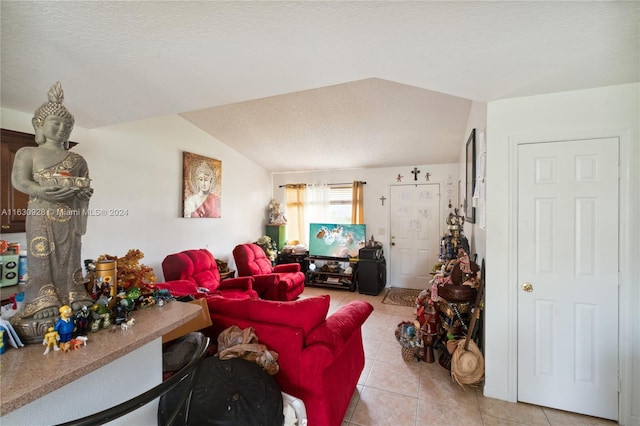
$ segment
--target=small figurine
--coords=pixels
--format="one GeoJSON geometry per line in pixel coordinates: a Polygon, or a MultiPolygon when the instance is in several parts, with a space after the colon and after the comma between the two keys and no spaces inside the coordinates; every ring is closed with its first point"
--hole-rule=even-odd
{"type": "Polygon", "coordinates": [[[143,297],[140,303],[140,305],[142,308],[146,308],[152,306],[156,303],[154,298],[152,297],[154,296],[146,296],[144,297],[143,297]]]}
{"type": "Polygon", "coordinates": [[[81,311],[76,314],[76,336],[87,336],[89,329],[90,324],[89,313],[89,309],[85,306],[83,306],[81,311]]]}
{"type": "Polygon", "coordinates": [[[59,308],[60,315],[60,319],[56,322],[55,327],[55,331],[57,331],[59,335],[59,339],[60,343],[64,343],[68,342],[72,339],[75,328],[75,322],[72,316],[72,308],[68,305],[64,305],[59,308]]]}
{"type": "Polygon", "coordinates": [[[158,306],[163,306],[165,302],[167,302],[173,299],[173,297],[169,291],[170,290],[164,289],[157,289],[153,294],[154,299],[155,299],[158,306]]]}
{"type": "Polygon", "coordinates": [[[128,320],[128,316],[129,312],[127,308],[127,299],[121,299],[117,305],[116,306],[116,311],[114,323],[117,325],[124,323],[128,320]]]}
{"type": "Polygon", "coordinates": [[[109,328],[111,324],[111,316],[112,312],[107,306],[103,304],[99,301],[91,307],[91,313],[92,320],[90,328],[91,332],[95,332],[99,331],[101,323],[103,328],[109,328]]]}
{"type": "Polygon", "coordinates": [[[275,200],[272,199],[268,206],[269,216],[269,224],[276,225],[284,225],[288,222],[282,212],[281,204],[275,200]]]}
{"type": "Polygon", "coordinates": [[[422,325],[422,333],[425,351],[424,361],[428,363],[433,363],[435,360],[434,347],[436,343],[437,332],[438,314],[433,300],[429,299],[425,307],[425,321],[422,325]]]}
{"type": "Polygon", "coordinates": [[[135,325],[135,318],[131,317],[131,318],[127,320],[127,321],[120,324],[122,330],[127,330],[135,325]]]}
{"type": "Polygon", "coordinates": [[[72,349],[75,350],[79,349],[84,346],[86,346],[86,343],[88,339],[86,336],[78,336],[77,338],[73,339],[69,342],[72,349]]]}
{"type": "Polygon", "coordinates": [[[55,331],[54,327],[49,327],[47,332],[44,337],[42,344],[46,346],[44,353],[45,355],[49,353],[52,346],[55,351],[59,351],[58,343],[57,343],[59,339],[59,335],[57,331],[55,331]]]}

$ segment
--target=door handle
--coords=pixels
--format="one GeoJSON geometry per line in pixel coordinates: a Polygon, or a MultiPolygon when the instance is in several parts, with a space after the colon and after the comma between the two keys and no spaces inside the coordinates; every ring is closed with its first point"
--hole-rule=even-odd
{"type": "Polygon", "coordinates": [[[395,236],[391,236],[391,240],[390,244],[391,246],[395,246],[395,236]]]}
{"type": "Polygon", "coordinates": [[[522,285],[522,289],[526,292],[532,292],[533,290],[533,285],[530,283],[526,282],[522,285]]]}

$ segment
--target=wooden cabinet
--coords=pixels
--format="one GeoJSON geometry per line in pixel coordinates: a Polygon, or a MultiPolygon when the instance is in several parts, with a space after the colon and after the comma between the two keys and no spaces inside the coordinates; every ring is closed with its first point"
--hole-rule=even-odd
{"type": "Polygon", "coordinates": [[[11,183],[11,174],[16,153],[21,148],[25,146],[37,146],[34,135],[25,133],[1,129],[0,174],[0,184],[1,188],[0,201],[0,215],[1,233],[16,233],[25,232],[26,209],[29,197],[28,195],[14,189],[11,183]]]}
{"type": "MultiPolygon", "coordinates": [[[[27,146],[32,146],[37,147],[34,134],[1,129],[0,140],[1,149],[0,154],[0,226],[1,226],[0,233],[18,233],[25,232],[26,212],[29,196],[21,192],[14,189],[11,183],[11,175],[16,152],[21,148],[27,146]]],[[[78,143],[70,142],[69,146],[74,146],[78,143]]]]}

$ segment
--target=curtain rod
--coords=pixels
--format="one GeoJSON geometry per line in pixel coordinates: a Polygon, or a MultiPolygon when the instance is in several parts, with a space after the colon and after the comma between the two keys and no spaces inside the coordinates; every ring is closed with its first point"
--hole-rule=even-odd
{"type": "MultiPolygon", "coordinates": [[[[347,182],[345,183],[332,183],[326,184],[330,186],[343,185],[348,185],[354,183],[352,182],[347,182]]],[[[301,183],[303,184],[291,184],[279,185],[279,188],[287,187],[288,186],[293,185],[291,186],[298,185],[309,185],[305,183],[301,183]]],[[[366,184],[368,183],[366,181],[362,181],[359,183],[366,184]]]]}

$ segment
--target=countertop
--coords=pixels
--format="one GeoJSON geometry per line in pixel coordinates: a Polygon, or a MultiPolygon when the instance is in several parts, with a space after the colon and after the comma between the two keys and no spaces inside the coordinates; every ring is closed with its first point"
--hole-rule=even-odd
{"type": "Polygon", "coordinates": [[[135,319],[135,325],[125,330],[115,326],[115,331],[103,329],[96,333],[89,333],[87,346],[66,353],[51,350],[47,355],[43,355],[45,347],[37,344],[30,344],[18,349],[10,347],[0,357],[0,416],[19,408],[89,373],[158,338],[200,315],[201,307],[195,304],[172,301],[162,306],[154,306],[133,311],[131,316],[135,319]]]}

